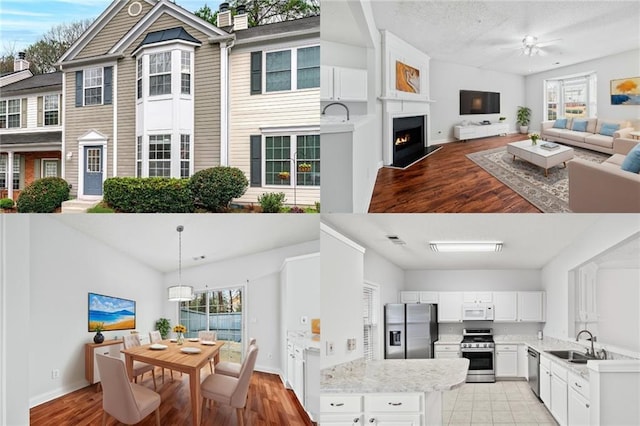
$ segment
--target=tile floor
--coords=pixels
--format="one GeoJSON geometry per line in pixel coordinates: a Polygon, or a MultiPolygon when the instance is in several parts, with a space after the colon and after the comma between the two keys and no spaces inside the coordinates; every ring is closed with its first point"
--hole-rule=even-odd
{"type": "Polygon", "coordinates": [[[444,393],[443,398],[443,424],[451,426],[458,425],[470,425],[479,426],[483,425],[554,426],[558,425],[546,408],[534,395],[526,381],[501,381],[494,383],[479,383],[475,384],[467,383],[461,387],[444,393]]]}

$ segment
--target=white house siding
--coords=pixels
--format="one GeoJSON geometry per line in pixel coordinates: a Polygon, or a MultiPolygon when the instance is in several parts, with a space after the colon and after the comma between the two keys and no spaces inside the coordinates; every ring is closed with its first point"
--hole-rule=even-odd
{"type": "MultiPolygon", "coordinates": [[[[319,135],[319,104],[320,88],[295,91],[276,92],[257,95],[250,95],[250,52],[234,52],[230,56],[230,100],[229,121],[230,125],[229,164],[242,170],[249,180],[250,172],[250,135],[261,135],[260,127],[275,126],[289,127],[302,126],[318,126],[319,135]]],[[[255,187],[250,186],[244,196],[236,201],[250,203],[257,203],[257,197],[266,192],[285,192],[287,204],[294,204],[294,187],[277,186],[255,187]]],[[[315,201],[320,201],[320,187],[311,188],[299,186],[296,189],[298,205],[313,205],[315,201]]],[[[256,48],[251,50],[260,50],[263,48],[256,48]]]]}

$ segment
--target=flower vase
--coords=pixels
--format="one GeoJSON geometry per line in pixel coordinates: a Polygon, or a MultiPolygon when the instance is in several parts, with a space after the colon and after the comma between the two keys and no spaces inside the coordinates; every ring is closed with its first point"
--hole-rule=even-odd
{"type": "Polygon", "coordinates": [[[532,138],[531,141],[532,141],[532,145],[537,145],[537,138],[532,138]]]}
{"type": "Polygon", "coordinates": [[[104,342],[104,336],[101,332],[97,332],[93,339],[95,344],[100,344],[104,342]]]}
{"type": "Polygon", "coordinates": [[[182,345],[184,342],[184,337],[183,333],[178,333],[177,339],[177,343],[178,345],[182,345]]]}

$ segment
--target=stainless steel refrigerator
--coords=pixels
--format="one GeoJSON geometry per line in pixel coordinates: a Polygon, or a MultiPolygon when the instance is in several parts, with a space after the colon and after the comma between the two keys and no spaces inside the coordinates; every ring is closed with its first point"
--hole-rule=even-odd
{"type": "Polygon", "coordinates": [[[431,304],[387,304],[384,311],[385,323],[385,359],[422,359],[434,357],[434,343],[438,338],[437,305],[431,304]]]}

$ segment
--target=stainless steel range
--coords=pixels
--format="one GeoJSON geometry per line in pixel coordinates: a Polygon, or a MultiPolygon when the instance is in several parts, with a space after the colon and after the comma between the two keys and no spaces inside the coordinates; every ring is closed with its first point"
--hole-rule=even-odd
{"type": "Polygon", "coordinates": [[[494,365],[495,361],[494,352],[494,342],[492,334],[492,329],[487,328],[485,329],[463,329],[463,339],[461,343],[461,352],[463,357],[469,359],[470,363],[466,382],[473,383],[490,383],[495,382],[495,372],[494,365]]]}

